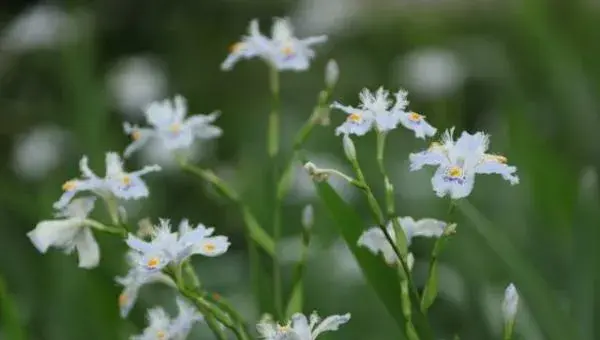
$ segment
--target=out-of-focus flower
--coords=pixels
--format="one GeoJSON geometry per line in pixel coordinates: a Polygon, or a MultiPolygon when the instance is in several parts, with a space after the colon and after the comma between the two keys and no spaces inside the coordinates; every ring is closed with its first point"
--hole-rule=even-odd
{"type": "Polygon", "coordinates": [[[179,310],[179,314],[175,319],[171,319],[163,309],[159,307],[149,309],[147,314],[148,326],[141,335],[132,336],[130,340],[172,340],[170,339],[182,340],[186,338],[194,323],[203,320],[203,317],[195,311],[196,310],[186,302],[178,298],[177,303],[179,310]]]}
{"type": "Polygon", "coordinates": [[[138,199],[149,196],[149,192],[145,182],[141,179],[144,174],[161,170],[158,165],[147,166],[138,171],[130,172],[126,172],[123,168],[122,160],[118,154],[113,152],[108,152],[105,159],[106,165],[106,174],[104,178],[99,177],[89,168],[87,156],[83,156],[80,162],[80,170],[82,174],[82,178],[73,179],[68,181],[63,184],[64,193],[54,205],[55,209],[60,209],[67,205],[78,192],[87,191],[92,191],[97,193],[102,196],[108,194],[123,199],[138,199]]]}
{"type": "Polygon", "coordinates": [[[64,249],[65,253],[70,253],[75,249],[79,257],[79,267],[84,268],[92,268],[98,265],[100,258],[100,251],[89,225],[86,221],[87,216],[90,214],[94,207],[95,197],[85,197],[73,200],[56,214],[56,217],[63,219],[47,220],[39,222],[34,230],[30,231],[27,235],[36,248],[42,253],[46,252],[50,246],[64,249]]]}
{"type": "Polygon", "coordinates": [[[348,322],[351,316],[349,313],[342,315],[333,315],[321,320],[317,313],[313,312],[310,316],[310,321],[304,314],[296,313],[291,317],[291,321],[284,325],[277,324],[269,318],[264,318],[258,323],[257,328],[260,335],[266,340],[279,340],[286,339],[309,340],[314,340],[321,334],[328,331],[334,331],[338,330],[340,326],[348,322]]]}
{"type": "Polygon", "coordinates": [[[420,96],[435,98],[445,96],[450,94],[462,85],[465,74],[464,68],[456,54],[449,50],[438,48],[422,48],[414,51],[405,56],[401,61],[402,76],[402,80],[406,82],[408,87],[420,96]]]}
{"type": "Polygon", "coordinates": [[[164,70],[156,61],[149,57],[143,56],[132,56],[119,61],[110,71],[107,82],[109,90],[115,100],[118,107],[122,112],[133,117],[138,116],[142,113],[140,108],[145,107],[152,102],[161,98],[165,94],[167,86],[167,78],[164,70]]]}
{"type": "Polygon", "coordinates": [[[504,299],[502,303],[502,314],[504,318],[505,322],[512,322],[516,315],[519,301],[519,297],[518,292],[516,288],[513,283],[510,283],[505,290],[504,299]]]}
{"type": "Polygon", "coordinates": [[[129,251],[127,254],[127,261],[130,267],[130,268],[126,276],[122,277],[116,277],[115,281],[119,284],[124,287],[118,299],[118,303],[121,317],[125,319],[137,300],[139,289],[146,284],[156,282],[162,282],[170,285],[174,285],[174,282],[166,275],[161,272],[154,272],[150,273],[140,270],[138,265],[141,260],[140,254],[134,251],[129,251]]]}
{"type": "Polygon", "coordinates": [[[461,136],[456,142],[453,138],[453,129],[445,132],[441,143],[434,142],[429,149],[418,153],[410,154],[410,167],[411,171],[419,170],[425,165],[439,166],[432,180],[433,189],[440,198],[449,195],[453,199],[463,198],[469,195],[473,188],[476,174],[499,174],[513,185],[519,183],[519,178],[515,175],[516,167],[506,165],[507,159],[503,156],[486,153],[489,145],[489,137],[482,132],[478,132],[472,135],[464,131],[461,136]]]}
{"type": "Polygon", "coordinates": [[[77,26],[77,19],[56,6],[48,5],[37,5],[26,10],[15,18],[4,30],[0,39],[0,45],[3,50],[13,51],[17,52],[35,49],[59,47],[58,45],[72,41],[77,38],[77,35],[80,31],[77,26]]]}
{"type": "Polygon", "coordinates": [[[415,137],[423,139],[428,136],[434,136],[437,130],[430,125],[425,119],[425,116],[412,112],[405,112],[408,105],[407,96],[407,92],[403,90],[398,91],[395,95],[395,101],[394,106],[389,98],[389,92],[381,86],[377,91],[373,93],[367,89],[362,90],[359,95],[360,103],[358,108],[342,105],[335,101],[330,107],[342,110],[348,114],[346,121],[336,129],[336,135],[345,134],[354,134],[358,136],[364,135],[371,130],[375,129],[379,132],[387,132],[396,128],[399,123],[405,127],[415,132],[415,137]]]}
{"type": "Polygon", "coordinates": [[[249,34],[242,37],[241,41],[234,44],[231,48],[231,52],[221,66],[222,70],[230,70],[236,62],[242,59],[248,59],[256,57],[260,57],[281,71],[287,70],[302,71],[308,69],[311,61],[315,55],[312,45],[323,43],[327,40],[327,36],[318,36],[300,39],[294,36],[293,29],[287,18],[275,18],[272,27],[272,35],[270,39],[260,33],[259,28],[258,20],[252,20],[249,27],[249,34]]]}
{"type": "Polygon", "coordinates": [[[173,101],[167,99],[159,102],[155,102],[149,105],[145,111],[146,119],[152,128],[143,128],[127,123],[124,124],[124,132],[132,136],[133,142],[125,149],[124,156],[129,157],[133,152],[144,146],[151,138],[155,138],[159,139],[166,149],[172,150],[185,149],[189,148],[195,139],[213,139],[218,137],[222,134],[222,130],[218,127],[211,124],[219,117],[219,112],[214,112],[208,115],[194,115],[186,119],[187,111],[187,104],[185,100],[182,96],[176,95],[173,101]]]}
{"type": "MultiPolygon", "coordinates": [[[[447,223],[435,219],[427,218],[416,221],[411,217],[398,217],[398,221],[402,228],[407,240],[409,246],[413,237],[440,237],[443,233],[447,223]]],[[[387,239],[382,230],[378,227],[371,227],[363,233],[358,240],[357,244],[368,249],[371,252],[376,255],[380,253],[383,255],[385,262],[389,265],[394,265],[399,261],[393,247],[387,239]]],[[[385,229],[393,240],[396,240],[396,233],[392,222],[390,221],[385,229]]]]}
{"type": "Polygon", "coordinates": [[[128,237],[126,241],[129,247],[141,254],[139,264],[141,268],[148,272],[154,272],[159,271],[170,263],[174,263],[178,264],[190,256],[195,254],[199,254],[212,257],[224,254],[228,249],[230,244],[227,237],[223,236],[210,236],[214,233],[214,228],[207,228],[202,224],[198,224],[196,228],[192,229],[187,220],[183,220],[179,226],[179,232],[172,232],[169,220],[161,219],[159,225],[154,232],[153,239],[149,242],[144,241],[131,234],[128,237]]]}
{"type": "Polygon", "coordinates": [[[36,180],[42,179],[51,171],[61,164],[63,153],[67,138],[67,133],[58,127],[52,126],[38,126],[16,140],[13,155],[13,166],[16,174],[27,179],[36,180]]]}

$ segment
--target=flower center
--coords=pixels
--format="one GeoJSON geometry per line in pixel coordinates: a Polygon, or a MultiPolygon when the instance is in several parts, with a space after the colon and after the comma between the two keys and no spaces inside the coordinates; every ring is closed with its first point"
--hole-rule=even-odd
{"type": "Polygon", "coordinates": [[[457,166],[451,166],[448,171],[448,175],[451,177],[457,178],[458,177],[462,177],[463,172],[462,168],[461,168],[457,166]]]}
{"type": "Polygon", "coordinates": [[[285,325],[277,325],[277,331],[280,333],[287,333],[291,331],[292,329],[289,323],[285,325]]]}
{"type": "Polygon", "coordinates": [[[131,184],[131,177],[128,175],[124,175],[121,177],[121,181],[123,185],[128,186],[131,184]]]}
{"type": "Polygon", "coordinates": [[[166,337],[166,333],[165,331],[159,330],[156,335],[159,340],[164,340],[168,337],[166,337]]]}
{"type": "Polygon", "coordinates": [[[347,119],[353,122],[357,123],[361,121],[362,120],[362,116],[358,113],[353,113],[349,115],[347,119]]]}
{"type": "Polygon", "coordinates": [[[157,257],[152,257],[147,261],[146,266],[151,269],[155,269],[160,263],[160,259],[157,257]]]}
{"type": "Polygon", "coordinates": [[[214,244],[210,243],[206,243],[203,247],[204,251],[209,253],[214,251],[216,248],[214,244]]]}
{"type": "Polygon", "coordinates": [[[235,53],[240,51],[245,45],[245,43],[241,42],[235,42],[237,43],[232,44],[229,49],[231,53],[235,53]]]}
{"type": "Polygon", "coordinates": [[[441,143],[437,142],[432,142],[429,147],[429,150],[433,150],[441,147],[442,145],[441,143]]]}
{"type": "Polygon", "coordinates": [[[65,182],[62,187],[63,190],[66,191],[71,191],[77,188],[77,183],[75,180],[71,180],[66,182],[65,182]]]}
{"type": "Polygon", "coordinates": [[[181,130],[181,124],[179,123],[174,123],[170,125],[169,130],[171,132],[175,134],[179,133],[181,130]]]}
{"type": "Polygon", "coordinates": [[[120,294],[118,298],[118,302],[119,306],[123,306],[128,302],[128,298],[126,294],[122,293],[123,294],[120,294]]]}
{"type": "Polygon", "coordinates": [[[141,138],[141,134],[140,131],[136,130],[134,130],[131,134],[131,138],[135,141],[140,139],[141,138]]]}
{"type": "Polygon", "coordinates": [[[285,45],[281,50],[283,54],[289,57],[290,56],[294,54],[294,50],[291,45],[285,45]]]}
{"type": "Polygon", "coordinates": [[[412,113],[409,113],[408,118],[410,120],[413,122],[420,122],[424,117],[424,116],[414,112],[410,112],[412,113]]]}

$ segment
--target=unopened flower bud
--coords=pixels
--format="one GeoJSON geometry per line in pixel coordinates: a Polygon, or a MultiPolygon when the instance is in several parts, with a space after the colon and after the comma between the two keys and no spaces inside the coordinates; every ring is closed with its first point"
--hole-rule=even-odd
{"type": "Polygon", "coordinates": [[[343,139],[343,144],[344,152],[347,158],[351,161],[357,160],[356,159],[356,152],[355,147],[353,142],[347,134],[344,134],[343,139]]]}
{"type": "Polygon", "coordinates": [[[307,205],[306,205],[302,211],[302,216],[301,220],[302,222],[302,226],[308,230],[310,230],[312,227],[314,223],[314,210],[311,204],[307,205]]]}
{"type": "Polygon", "coordinates": [[[330,60],[329,60],[326,66],[325,77],[325,81],[326,85],[328,88],[332,88],[336,85],[339,78],[339,67],[336,61],[332,59],[330,60]]]}
{"type": "Polygon", "coordinates": [[[450,235],[452,235],[456,233],[457,224],[455,223],[451,223],[453,224],[447,225],[444,229],[443,234],[447,236],[450,235]]]}
{"type": "Polygon", "coordinates": [[[502,312],[505,322],[510,322],[514,321],[517,312],[519,297],[517,290],[512,282],[505,290],[504,299],[502,303],[502,312]]]}

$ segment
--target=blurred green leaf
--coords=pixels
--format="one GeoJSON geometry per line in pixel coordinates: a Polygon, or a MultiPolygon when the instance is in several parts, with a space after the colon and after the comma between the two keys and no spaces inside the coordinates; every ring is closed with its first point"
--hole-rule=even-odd
{"type": "Polygon", "coordinates": [[[598,190],[597,170],[588,167],[584,172],[581,178],[579,199],[572,230],[573,251],[572,258],[572,269],[571,304],[573,314],[578,323],[583,339],[590,340],[594,339],[594,315],[595,277],[598,258],[597,258],[598,222],[600,218],[600,212],[598,208],[600,204],[600,198],[598,190]]]}
{"type": "Polygon", "coordinates": [[[285,318],[289,318],[295,313],[302,312],[304,296],[304,286],[302,280],[298,280],[300,281],[295,282],[292,289],[289,300],[286,307],[285,314],[285,318]]]}
{"type": "Polygon", "coordinates": [[[562,340],[567,339],[579,339],[568,314],[564,312],[546,283],[536,272],[523,255],[513,245],[507,237],[472,205],[464,199],[457,202],[457,208],[470,220],[475,230],[505,265],[509,274],[523,298],[531,309],[534,317],[548,339],[562,340]]]}
{"type": "Polygon", "coordinates": [[[18,311],[16,305],[9,295],[4,281],[0,277],[0,314],[1,318],[0,319],[3,331],[2,333],[6,336],[6,339],[17,340],[25,340],[26,338],[25,333],[19,321],[18,311]]]}
{"type": "Polygon", "coordinates": [[[338,230],[356,259],[367,281],[373,288],[378,296],[385,306],[388,311],[404,334],[406,328],[402,310],[401,296],[401,292],[398,278],[395,271],[385,265],[381,258],[374,256],[364,249],[358,248],[357,241],[365,228],[360,217],[353,208],[347,205],[337,193],[333,190],[329,184],[324,183],[316,183],[317,191],[335,223],[338,230]]]}

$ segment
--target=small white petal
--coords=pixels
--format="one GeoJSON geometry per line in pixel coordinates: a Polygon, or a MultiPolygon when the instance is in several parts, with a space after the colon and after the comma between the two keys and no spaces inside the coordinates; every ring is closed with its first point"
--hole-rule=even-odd
{"type": "Polygon", "coordinates": [[[504,298],[502,305],[502,311],[505,322],[509,322],[510,320],[514,320],[517,312],[519,300],[519,296],[515,286],[511,282],[507,287],[505,291],[504,298]]]}
{"type": "Polygon", "coordinates": [[[313,330],[312,335],[313,339],[322,333],[328,331],[334,331],[338,330],[340,326],[348,322],[351,317],[350,313],[347,313],[343,315],[333,315],[326,318],[313,330]]]}
{"type": "Polygon", "coordinates": [[[90,228],[85,228],[79,232],[73,241],[78,253],[79,259],[79,267],[84,268],[93,268],[97,266],[100,260],[100,250],[98,245],[96,241],[90,228]]]}

